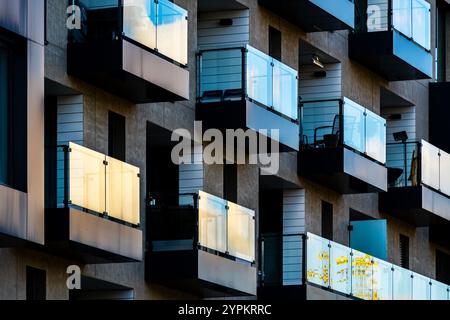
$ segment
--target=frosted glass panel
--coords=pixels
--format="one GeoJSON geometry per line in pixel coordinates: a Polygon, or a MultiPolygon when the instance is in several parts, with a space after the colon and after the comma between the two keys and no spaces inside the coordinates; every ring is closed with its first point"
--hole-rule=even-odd
{"type": "Polygon", "coordinates": [[[159,52],[172,59],[184,65],[188,63],[187,59],[188,43],[188,30],[187,11],[167,0],[158,0],[157,11],[157,48],[159,52]]]}
{"type": "Polygon", "coordinates": [[[431,299],[434,300],[447,300],[448,298],[448,290],[447,292],[448,286],[444,284],[434,280],[431,280],[431,299]]]}
{"type": "Polygon", "coordinates": [[[413,300],[429,300],[430,298],[430,279],[424,276],[414,273],[413,276],[413,300]]]}
{"type": "Polygon", "coordinates": [[[226,211],[227,201],[200,191],[199,196],[199,244],[210,249],[216,250],[220,252],[225,253],[227,249],[227,223],[226,219],[227,209],[226,211]]]}
{"type": "Polygon", "coordinates": [[[154,0],[124,0],[123,5],[123,31],[126,36],[152,49],[156,49],[156,5],[154,0]]]}
{"type": "Polygon", "coordinates": [[[431,32],[431,24],[430,7],[430,3],[424,0],[412,0],[412,28],[413,39],[419,44],[425,48],[425,49],[430,50],[431,46],[431,38],[430,40],[431,32]]]}
{"type": "Polygon", "coordinates": [[[438,190],[440,189],[439,168],[440,161],[439,156],[439,150],[438,148],[423,140],[422,141],[422,160],[421,164],[422,182],[427,185],[438,190]]]}
{"type": "Polygon", "coordinates": [[[355,297],[366,300],[372,300],[372,258],[370,255],[354,250],[353,249],[352,266],[352,292],[355,297]]]}
{"type": "Polygon", "coordinates": [[[255,260],[255,228],[254,211],[243,207],[233,203],[228,202],[228,251],[230,255],[242,259],[252,262],[255,260]]]}
{"type": "Polygon", "coordinates": [[[393,18],[393,24],[394,28],[404,34],[405,36],[410,37],[412,36],[412,31],[411,0],[392,0],[393,18]]]}
{"type": "Polygon", "coordinates": [[[382,260],[373,257],[373,274],[372,278],[373,288],[373,293],[372,300],[392,300],[392,285],[393,277],[392,264],[382,260]]]}
{"type": "Polygon", "coordinates": [[[69,157],[70,168],[69,179],[70,186],[69,187],[70,192],[69,199],[72,204],[86,209],[101,213],[106,212],[105,201],[105,167],[104,163],[105,159],[105,155],[75,144],[71,143],[69,145],[70,150],[69,157]]]}
{"type": "Polygon", "coordinates": [[[136,225],[140,223],[139,214],[139,168],[130,165],[121,161],[108,157],[107,156],[106,179],[106,200],[107,198],[106,209],[108,215],[117,219],[131,223],[136,225]]]}
{"type": "Polygon", "coordinates": [[[247,93],[250,98],[267,106],[273,106],[272,93],[273,87],[272,62],[271,58],[263,53],[247,45],[248,54],[247,52],[247,93]]]}
{"type": "Polygon", "coordinates": [[[394,269],[393,278],[393,300],[412,300],[412,277],[411,279],[412,271],[396,266],[394,269]]]}
{"type": "Polygon", "coordinates": [[[308,234],[307,243],[307,280],[312,283],[322,286],[328,287],[330,283],[329,280],[330,272],[330,250],[329,245],[330,241],[317,236],[312,234],[308,234]]]}
{"type": "Polygon", "coordinates": [[[345,246],[332,242],[331,241],[330,256],[330,285],[333,290],[347,294],[351,294],[351,249],[345,246]]]}
{"type": "Polygon", "coordinates": [[[344,99],[344,144],[359,151],[364,153],[366,151],[365,146],[365,109],[359,105],[348,99],[344,99]]]}
{"type": "Polygon", "coordinates": [[[374,113],[366,109],[366,151],[367,155],[378,161],[382,163],[386,163],[386,120],[374,113]]]}
{"type": "Polygon", "coordinates": [[[298,92],[297,75],[297,71],[285,65],[278,61],[273,60],[273,105],[274,109],[283,114],[295,120],[298,118],[298,92]]]}

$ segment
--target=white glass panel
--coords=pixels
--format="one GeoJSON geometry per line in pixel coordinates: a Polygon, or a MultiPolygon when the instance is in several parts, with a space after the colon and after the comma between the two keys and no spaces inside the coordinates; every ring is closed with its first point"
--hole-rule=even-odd
{"type": "Polygon", "coordinates": [[[440,162],[439,155],[439,150],[438,148],[423,140],[422,139],[421,160],[421,166],[422,182],[430,187],[435,188],[433,189],[439,190],[440,186],[439,175],[439,166],[440,162]]]}
{"type": "Polygon", "coordinates": [[[344,143],[348,146],[358,151],[363,153],[366,151],[365,148],[365,108],[354,102],[346,98],[344,100],[344,143]]]}
{"type": "Polygon", "coordinates": [[[152,49],[156,49],[156,5],[154,0],[123,0],[123,31],[126,36],[152,49]]]}
{"type": "Polygon", "coordinates": [[[373,287],[373,300],[392,300],[392,285],[393,277],[392,264],[382,260],[373,257],[373,281],[372,279],[373,287]]]}
{"type": "Polygon", "coordinates": [[[274,109],[287,116],[292,119],[297,120],[298,116],[297,107],[298,109],[298,92],[297,71],[285,65],[279,61],[273,60],[274,65],[273,70],[273,105],[274,109]]]}
{"type": "Polygon", "coordinates": [[[440,188],[442,192],[450,196],[450,154],[441,150],[440,153],[441,153],[440,162],[440,188]]]}
{"type": "Polygon", "coordinates": [[[412,18],[413,20],[413,28],[412,32],[414,41],[415,41],[426,49],[430,51],[431,45],[431,38],[430,40],[431,32],[431,22],[430,3],[424,0],[412,0],[413,12],[412,18]]]}
{"type": "Polygon", "coordinates": [[[254,219],[255,213],[254,211],[243,207],[233,203],[228,202],[228,251],[230,255],[251,262],[255,261],[255,221],[254,219]]]}
{"type": "Polygon", "coordinates": [[[106,210],[111,217],[136,225],[140,223],[139,200],[139,168],[133,166],[118,160],[108,157],[107,156],[106,179],[106,210]]]}
{"type": "Polygon", "coordinates": [[[247,93],[250,98],[266,106],[272,107],[273,103],[272,92],[273,89],[272,58],[248,45],[247,47],[248,52],[247,55],[247,93]]]}
{"type": "Polygon", "coordinates": [[[105,201],[105,166],[104,162],[106,159],[105,155],[91,150],[73,143],[70,143],[69,164],[70,168],[69,179],[70,200],[72,204],[95,212],[102,213],[106,212],[105,201]]]}
{"type": "Polygon", "coordinates": [[[448,292],[447,290],[448,286],[440,282],[433,280],[431,280],[431,300],[447,300],[448,298],[448,292]]]}
{"type": "Polygon", "coordinates": [[[386,161],[386,120],[374,113],[366,109],[367,116],[366,117],[366,151],[367,155],[380,162],[384,164],[386,161]]]}
{"type": "Polygon", "coordinates": [[[188,63],[187,59],[188,43],[188,30],[187,11],[167,0],[158,0],[157,11],[157,48],[159,52],[172,59],[184,65],[188,63]]]}
{"type": "Polygon", "coordinates": [[[411,23],[412,15],[411,0],[392,0],[393,18],[393,24],[394,28],[404,34],[405,36],[410,37],[412,36],[412,21],[411,23]]]}
{"type": "Polygon", "coordinates": [[[199,241],[200,245],[210,249],[216,250],[225,254],[227,247],[226,239],[227,237],[226,207],[228,203],[224,200],[208,194],[204,192],[199,192],[199,241]]]}
{"type": "Polygon", "coordinates": [[[413,274],[413,291],[412,289],[413,295],[413,300],[429,300],[430,298],[430,279],[424,276],[414,273],[413,274]]]}
{"type": "Polygon", "coordinates": [[[411,278],[412,273],[411,271],[397,266],[395,266],[393,276],[393,300],[412,300],[412,276],[411,278]]]}

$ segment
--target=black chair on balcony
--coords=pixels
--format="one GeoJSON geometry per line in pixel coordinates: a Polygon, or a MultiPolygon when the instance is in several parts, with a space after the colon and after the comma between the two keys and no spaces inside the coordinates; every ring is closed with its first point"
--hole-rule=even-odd
{"type": "Polygon", "coordinates": [[[339,142],[340,126],[340,116],[336,115],[333,121],[333,125],[331,126],[324,126],[318,127],[314,129],[314,147],[317,148],[330,148],[337,147],[339,142]],[[326,130],[330,130],[331,128],[331,133],[326,133],[322,135],[322,139],[318,139],[318,132],[326,130]]]}

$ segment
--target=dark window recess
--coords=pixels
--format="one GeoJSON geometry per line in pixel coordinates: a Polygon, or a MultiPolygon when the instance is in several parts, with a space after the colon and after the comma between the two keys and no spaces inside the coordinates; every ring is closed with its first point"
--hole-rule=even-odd
{"type": "Polygon", "coordinates": [[[436,280],[442,282],[446,284],[450,284],[450,255],[447,254],[439,250],[436,250],[436,280]]]}
{"type": "Polygon", "coordinates": [[[272,27],[269,27],[269,54],[271,57],[281,61],[282,55],[282,36],[280,31],[272,27]]]}
{"type": "Polygon", "coordinates": [[[9,73],[8,62],[8,52],[5,48],[0,46],[0,183],[4,184],[8,184],[8,174],[9,158],[8,153],[9,145],[9,113],[9,81],[8,77],[9,73]]]}
{"type": "Polygon", "coordinates": [[[438,2],[436,8],[436,69],[436,77],[437,81],[446,81],[446,18],[447,10],[445,10],[444,6],[438,2]]]}
{"type": "Polygon", "coordinates": [[[27,131],[23,129],[27,126],[26,110],[27,106],[27,85],[26,40],[6,32],[0,36],[0,183],[21,191],[27,192],[27,131]]]}
{"type": "Polygon", "coordinates": [[[125,117],[111,111],[109,113],[108,142],[108,154],[112,157],[121,161],[126,161],[126,119],[125,117]]]}
{"type": "Polygon", "coordinates": [[[327,239],[329,240],[333,240],[333,205],[325,201],[322,201],[322,213],[321,218],[322,224],[322,237],[327,239]]]}
{"type": "Polygon", "coordinates": [[[47,271],[27,266],[26,269],[26,300],[46,300],[46,272],[47,271]]]}
{"type": "Polygon", "coordinates": [[[408,237],[404,235],[400,234],[399,242],[400,256],[400,266],[404,268],[409,269],[409,237],[408,237]]]}
{"type": "Polygon", "coordinates": [[[236,203],[237,201],[237,165],[235,164],[224,164],[223,169],[224,167],[223,182],[224,190],[223,188],[224,199],[236,203]]]}
{"type": "Polygon", "coordinates": [[[45,123],[44,127],[45,131],[45,188],[45,208],[56,208],[57,202],[57,170],[54,169],[57,168],[57,148],[55,147],[57,144],[57,96],[46,96],[45,100],[44,119],[45,123]]]}

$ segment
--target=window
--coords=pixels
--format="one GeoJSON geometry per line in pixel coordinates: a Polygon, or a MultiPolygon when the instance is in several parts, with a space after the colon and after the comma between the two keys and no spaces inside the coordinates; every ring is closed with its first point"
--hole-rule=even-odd
{"type": "Polygon", "coordinates": [[[269,56],[280,61],[281,61],[282,52],[281,33],[280,31],[272,27],[269,27],[269,56]]]}
{"type": "Polygon", "coordinates": [[[8,60],[8,53],[6,49],[0,45],[0,183],[4,184],[8,183],[8,165],[9,133],[9,101],[8,60]]]}
{"type": "Polygon", "coordinates": [[[400,266],[404,268],[409,269],[409,237],[408,237],[404,235],[400,234],[399,242],[400,258],[400,266]]]}
{"type": "Polygon", "coordinates": [[[235,164],[224,164],[223,184],[224,190],[223,188],[224,198],[225,199],[232,202],[237,203],[237,165],[235,164]]]}
{"type": "Polygon", "coordinates": [[[322,218],[321,216],[322,224],[322,237],[327,239],[329,240],[333,240],[333,205],[325,201],[322,201],[322,218]]]}
{"type": "Polygon", "coordinates": [[[447,284],[450,284],[450,255],[447,254],[439,250],[436,250],[436,280],[447,284]]]}
{"type": "Polygon", "coordinates": [[[26,269],[26,300],[46,300],[46,272],[47,271],[27,266],[26,269]]]}
{"type": "Polygon", "coordinates": [[[124,162],[126,161],[126,131],[125,133],[126,125],[126,118],[123,116],[116,113],[110,111],[109,114],[108,139],[108,155],[114,158],[124,162]]]}

